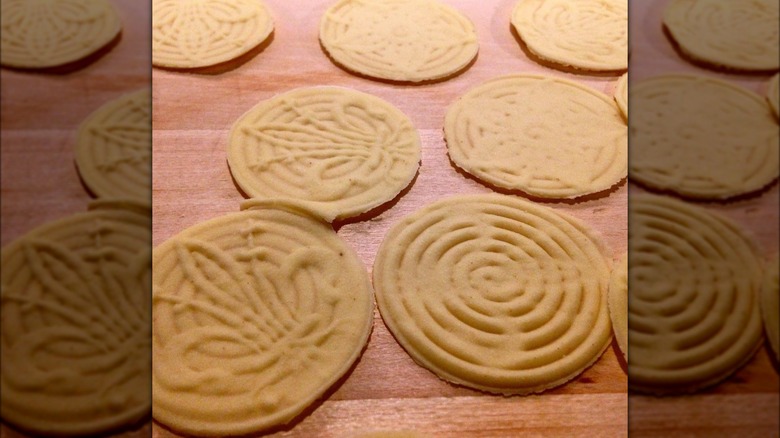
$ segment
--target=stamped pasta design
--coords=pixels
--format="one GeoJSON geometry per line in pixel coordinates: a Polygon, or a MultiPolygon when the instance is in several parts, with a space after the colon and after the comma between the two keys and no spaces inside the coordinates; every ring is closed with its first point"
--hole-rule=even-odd
{"type": "Polygon", "coordinates": [[[512,75],[491,80],[470,90],[450,107],[446,115],[444,131],[450,157],[457,166],[484,181],[502,188],[523,191],[531,195],[548,198],[572,198],[609,189],[627,175],[627,126],[614,101],[605,95],[575,82],[552,77],[532,75],[512,75]]]}
{"type": "Polygon", "coordinates": [[[0,63],[5,66],[24,68],[43,68],[60,66],[83,59],[97,51],[112,41],[120,32],[121,24],[114,8],[108,0],[2,0],[1,37],[0,63]]]}
{"type": "Polygon", "coordinates": [[[149,413],[152,404],[147,389],[150,383],[149,330],[150,230],[148,209],[145,214],[121,208],[100,208],[41,226],[3,248],[0,304],[2,335],[0,339],[3,361],[0,380],[3,420],[27,430],[49,434],[84,435],[101,433],[138,421],[149,413]]]}
{"type": "Polygon", "coordinates": [[[214,65],[229,61],[248,52],[266,40],[273,30],[273,20],[265,4],[260,0],[153,0],[152,11],[152,61],[155,66],[178,68],[194,68],[214,65]]]}
{"type": "Polygon", "coordinates": [[[610,280],[608,301],[611,319],[616,340],[621,351],[625,359],[628,360],[628,254],[624,254],[620,259],[612,271],[610,280]]]}
{"type": "Polygon", "coordinates": [[[778,175],[778,135],[777,122],[763,98],[748,90],[721,80],[696,75],[664,75],[643,81],[631,88],[631,97],[636,105],[632,118],[632,156],[630,164],[631,177],[644,184],[659,189],[670,190],[689,197],[712,199],[723,199],[758,190],[772,182],[778,175]]]}
{"type": "Polygon", "coordinates": [[[400,81],[416,82],[444,78],[465,68],[477,55],[478,43],[475,29],[472,23],[458,11],[436,0],[340,0],[325,13],[320,24],[320,39],[323,46],[334,60],[348,69],[376,78],[400,81]]]}
{"type": "Polygon", "coordinates": [[[761,307],[763,320],[768,341],[778,360],[780,360],[780,259],[776,252],[773,257],[769,260],[764,273],[764,281],[761,294],[761,307]]]}
{"type": "Polygon", "coordinates": [[[241,189],[250,196],[264,198],[280,197],[305,201],[331,219],[358,215],[392,199],[411,182],[419,166],[420,156],[420,141],[415,129],[405,115],[383,100],[363,93],[335,87],[317,87],[294,90],[258,104],[234,124],[229,140],[228,157],[231,172],[241,189]]]}
{"type": "Polygon", "coordinates": [[[148,199],[151,195],[150,181],[151,177],[151,94],[148,88],[125,95],[102,106],[86,119],[80,127],[76,149],[76,162],[81,176],[88,188],[98,197],[148,199]]]}
{"type": "Polygon", "coordinates": [[[720,0],[674,0],[668,4],[664,14],[663,23],[682,51],[694,60],[720,67],[758,71],[777,70],[780,66],[780,4],[775,0],[750,0],[742,1],[720,0]]]}
{"type": "Polygon", "coordinates": [[[415,361],[448,381],[495,393],[522,394],[537,392],[560,385],[573,378],[598,359],[611,340],[611,327],[607,304],[609,269],[603,246],[581,222],[547,208],[512,197],[497,195],[475,195],[450,198],[430,205],[408,217],[391,229],[381,246],[374,267],[374,283],[379,309],[388,328],[415,361]]]}
{"type": "Polygon", "coordinates": [[[567,66],[589,70],[625,70],[628,66],[628,33],[627,0],[520,0],[513,11],[511,23],[530,51],[544,60],[567,66]]]}
{"type": "Polygon", "coordinates": [[[614,98],[625,118],[628,119],[628,109],[629,111],[628,102],[628,73],[627,73],[620,77],[616,84],[614,94],[614,98]]]}
{"type": "Polygon", "coordinates": [[[780,117],[780,74],[775,74],[769,82],[767,89],[767,99],[776,117],[780,117]]]}
{"type": "Polygon", "coordinates": [[[644,195],[634,197],[629,206],[629,251],[631,255],[629,270],[629,348],[631,356],[628,364],[629,386],[639,391],[663,394],[691,392],[720,382],[749,360],[758,348],[762,337],[762,326],[758,300],[761,283],[761,263],[752,244],[734,224],[702,208],[667,197],[644,195]]]}
{"type": "Polygon", "coordinates": [[[328,225],[298,210],[274,208],[258,208],[217,218],[190,228],[154,250],[153,334],[154,364],[153,386],[155,419],[181,432],[196,435],[235,435],[255,432],[288,421],[323,394],[356,360],[367,340],[373,316],[370,283],[362,263],[328,225]]]}

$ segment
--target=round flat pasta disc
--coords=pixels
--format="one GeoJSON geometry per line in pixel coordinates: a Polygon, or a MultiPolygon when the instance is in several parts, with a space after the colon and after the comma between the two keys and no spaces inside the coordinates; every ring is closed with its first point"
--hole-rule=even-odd
{"type": "Polygon", "coordinates": [[[254,202],[249,209],[210,220],[187,229],[156,248],[153,257],[153,396],[155,420],[180,432],[201,436],[244,435],[287,423],[325,393],[356,361],[367,341],[373,322],[371,286],[365,267],[356,254],[340,239],[329,225],[303,208],[291,204],[254,202]]]}
{"type": "Polygon", "coordinates": [[[40,69],[61,66],[86,58],[110,43],[121,32],[121,24],[115,9],[109,0],[2,0],[2,32],[0,38],[0,64],[11,67],[40,69]]]}
{"type": "Polygon", "coordinates": [[[608,301],[611,319],[613,328],[618,345],[625,359],[628,360],[628,281],[627,277],[628,273],[628,259],[627,254],[622,257],[618,263],[613,269],[610,280],[608,301]]]}
{"type": "Polygon", "coordinates": [[[383,320],[398,341],[416,362],[447,381],[490,392],[506,394],[525,394],[543,391],[571,380],[599,358],[610,342],[612,336],[607,297],[610,268],[602,243],[579,221],[548,208],[513,197],[493,194],[454,197],[436,202],[405,218],[389,231],[378,252],[373,272],[377,301],[383,320]]]}
{"type": "Polygon", "coordinates": [[[778,256],[776,253],[773,258],[769,260],[764,276],[764,282],[761,295],[761,306],[763,319],[768,340],[773,350],[778,361],[780,361],[780,279],[780,269],[778,256]]]}
{"type": "Polygon", "coordinates": [[[519,0],[512,14],[511,24],[530,51],[541,59],[565,66],[594,71],[606,71],[625,70],[628,66],[628,31],[627,0],[519,0]]]}
{"type": "Polygon", "coordinates": [[[444,132],[450,157],[457,166],[481,180],[501,188],[522,191],[531,195],[546,198],[574,198],[608,189],[626,177],[627,169],[627,125],[614,101],[604,94],[575,82],[548,76],[532,75],[511,75],[493,79],[470,90],[453,104],[446,114],[444,132]]]}
{"type": "Polygon", "coordinates": [[[3,248],[1,253],[0,324],[3,335],[0,339],[2,362],[0,369],[0,412],[4,421],[36,434],[89,436],[104,433],[135,423],[148,416],[151,409],[150,393],[151,359],[149,355],[150,317],[149,307],[151,216],[149,208],[126,203],[96,201],[90,210],[42,225],[3,248]]]}
{"type": "Polygon", "coordinates": [[[234,124],[230,134],[228,149],[228,164],[237,184],[249,196],[263,198],[287,198],[306,202],[329,220],[356,216],[391,200],[410,184],[418,169],[421,154],[419,138],[409,119],[397,109],[382,99],[345,88],[329,87],[312,87],[293,90],[260,103],[245,114],[234,124]]]}
{"type": "Polygon", "coordinates": [[[458,11],[436,0],[366,0],[362,1],[340,0],[327,10],[320,23],[320,40],[324,48],[335,62],[351,71],[375,78],[407,82],[416,82],[446,78],[462,70],[475,58],[478,50],[478,42],[474,25],[458,11]]]}
{"type": "Polygon", "coordinates": [[[721,80],[695,75],[665,75],[642,81],[632,87],[631,94],[634,104],[631,132],[632,155],[630,165],[631,178],[653,188],[672,191],[688,197],[708,199],[724,199],[759,190],[778,177],[778,124],[763,97],[743,88],[721,80]]]}
{"type": "Polygon", "coordinates": [[[620,77],[616,84],[614,94],[614,98],[625,118],[628,119],[628,73],[627,73],[620,77]]]}
{"type": "Polygon", "coordinates": [[[672,0],[664,11],[663,24],[684,54],[696,61],[723,68],[751,71],[762,71],[777,70],[780,66],[780,3],[776,0],[672,0]]]}
{"type": "Polygon", "coordinates": [[[629,349],[631,354],[628,363],[629,387],[639,391],[660,394],[692,392],[722,381],[747,362],[761,345],[762,327],[758,296],[761,285],[761,263],[752,244],[734,224],[700,207],[665,197],[650,195],[633,196],[629,206],[629,252],[632,256],[629,271],[629,349]]]}
{"type": "Polygon", "coordinates": [[[152,63],[156,66],[172,68],[196,68],[214,65],[232,60],[245,54],[265,41],[273,30],[273,20],[265,4],[260,0],[152,0],[152,63]]]}
{"type": "Polygon", "coordinates": [[[152,147],[151,124],[151,90],[143,89],[123,96],[104,105],[90,115],[80,126],[76,149],[76,162],[80,175],[89,189],[98,197],[115,198],[129,198],[147,200],[151,199],[151,151],[152,147]]]}

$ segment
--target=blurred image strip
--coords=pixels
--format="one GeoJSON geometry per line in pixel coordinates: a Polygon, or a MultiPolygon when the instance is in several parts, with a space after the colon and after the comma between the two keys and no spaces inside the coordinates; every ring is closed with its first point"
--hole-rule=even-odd
{"type": "Polygon", "coordinates": [[[780,4],[777,0],[631,0],[629,7],[630,46],[629,121],[629,184],[628,320],[629,434],[639,436],[777,436],[780,425],[780,385],[778,377],[778,333],[779,142],[777,75],[780,4]]]}
{"type": "Polygon", "coordinates": [[[151,163],[150,2],[131,0],[0,0],[2,23],[0,62],[2,105],[1,183],[0,330],[0,437],[41,436],[151,436],[151,308],[151,163]]]}

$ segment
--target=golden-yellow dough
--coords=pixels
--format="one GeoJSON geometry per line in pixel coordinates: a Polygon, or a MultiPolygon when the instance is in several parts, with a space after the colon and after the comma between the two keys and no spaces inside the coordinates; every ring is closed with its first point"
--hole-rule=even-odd
{"type": "Polygon", "coordinates": [[[571,380],[599,358],[611,341],[612,335],[607,299],[610,268],[603,244],[585,224],[560,212],[514,197],[491,194],[451,197],[431,204],[403,219],[389,231],[378,252],[373,272],[377,301],[383,320],[398,341],[416,362],[447,381],[494,393],[525,394],[540,392],[571,380]]]}
{"type": "Polygon", "coordinates": [[[626,253],[612,270],[609,288],[609,298],[608,300],[611,320],[616,340],[625,359],[628,360],[628,257],[626,253]]]}
{"type": "Polygon", "coordinates": [[[244,211],[223,216],[190,227],[156,248],[153,255],[153,395],[155,420],[177,431],[196,436],[241,435],[255,433],[292,420],[344,375],[360,354],[367,341],[373,320],[371,286],[365,267],[353,250],[337,236],[330,225],[300,205],[277,201],[253,201],[243,205],[244,211]]]}

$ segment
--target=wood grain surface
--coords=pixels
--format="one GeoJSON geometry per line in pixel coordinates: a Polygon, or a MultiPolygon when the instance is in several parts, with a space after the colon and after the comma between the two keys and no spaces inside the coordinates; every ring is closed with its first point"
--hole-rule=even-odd
{"type": "MultiPolygon", "coordinates": [[[[1,116],[2,136],[0,184],[2,201],[0,205],[1,245],[6,245],[30,230],[53,220],[86,210],[91,197],[80,181],[74,162],[75,143],[79,124],[91,113],[105,103],[124,94],[150,85],[151,76],[150,61],[150,3],[136,0],[111,0],[117,8],[122,25],[121,36],[114,46],[105,54],[89,63],[80,63],[77,69],[67,73],[39,73],[0,69],[1,116]]],[[[152,422],[147,421],[122,432],[117,436],[149,436],[152,422]]],[[[4,424],[0,428],[0,437],[15,437],[24,435],[4,424]]]]}
{"type": "MultiPolygon", "coordinates": [[[[767,343],[750,362],[725,382],[692,396],[658,398],[630,393],[629,399],[629,432],[632,437],[702,437],[706,436],[763,437],[777,437],[780,430],[780,414],[778,368],[767,343]]],[[[662,73],[694,73],[718,78],[741,85],[761,95],[765,95],[770,75],[742,75],[716,71],[696,66],[681,56],[664,33],[662,25],[663,10],[670,0],[630,0],[629,16],[630,30],[630,85],[662,73]]],[[[780,193],[776,180],[767,190],[729,202],[698,202],[703,207],[726,216],[737,222],[753,238],[762,254],[768,256],[778,251],[779,225],[778,210],[780,193]]],[[[631,182],[628,187],[631,194],[642,192],[643,188],[631,182]]]]}
{"type": "MultiPolygon", "coordinates": [[[[402,195],[369,217],[336,225],[338,234],[354,247],[370,272],[377,249],[388,229],[406,215],[433,201],[452,195],[493,191],[458,172],[449,162],[442,131],[446,108],[459,96],[484,81],[501,75],[523,72],[543,73],[576,80],[610,95],[618,75],[594,76],[562,72],[545,67],[528,58],[510,29],[509,16],[516,0],[444,0],[468,16],[476,26],[480,45],[478,59],[468,70],[447,81],[424,85],[397,85],[356,77],[333,64],[320,47],[318,39],[319,20],[332,0],[266,0],[276,22],[272,42],[241,65],[223,66],[219,74],[153,70],[154,122],[153,178],[154,208],[153,236],[155,246],[191,225],[237,210],[243,197],[233,182],[225,158],[230,125],[254,105],[277,94],[302,86],[333,85],[348,87],[382,97],[406,114],[418,130],[422,144],[422,161],[418,177],[402,195]]],[[[353,370],[322,399],[287,427],[274,431],[280,436],[347,437],[370,431],[413,430],[437,437],[490,436],[625,436],[627,427],[626,373],[612,346],[595,365],[568,384],[536,396],[506,398],[452,385],[415,364],[398,344],[375,311],[374,328],[366,350],[353,370]]],[[[626,249],[626,183],[611,191],[579,202],[554,202],[547,205],[581,218],[601,234],[617,256],[626,249]]],[[[155,423],[154,435],[160,438],[174,436],[173,432],[155,423]]]]}

